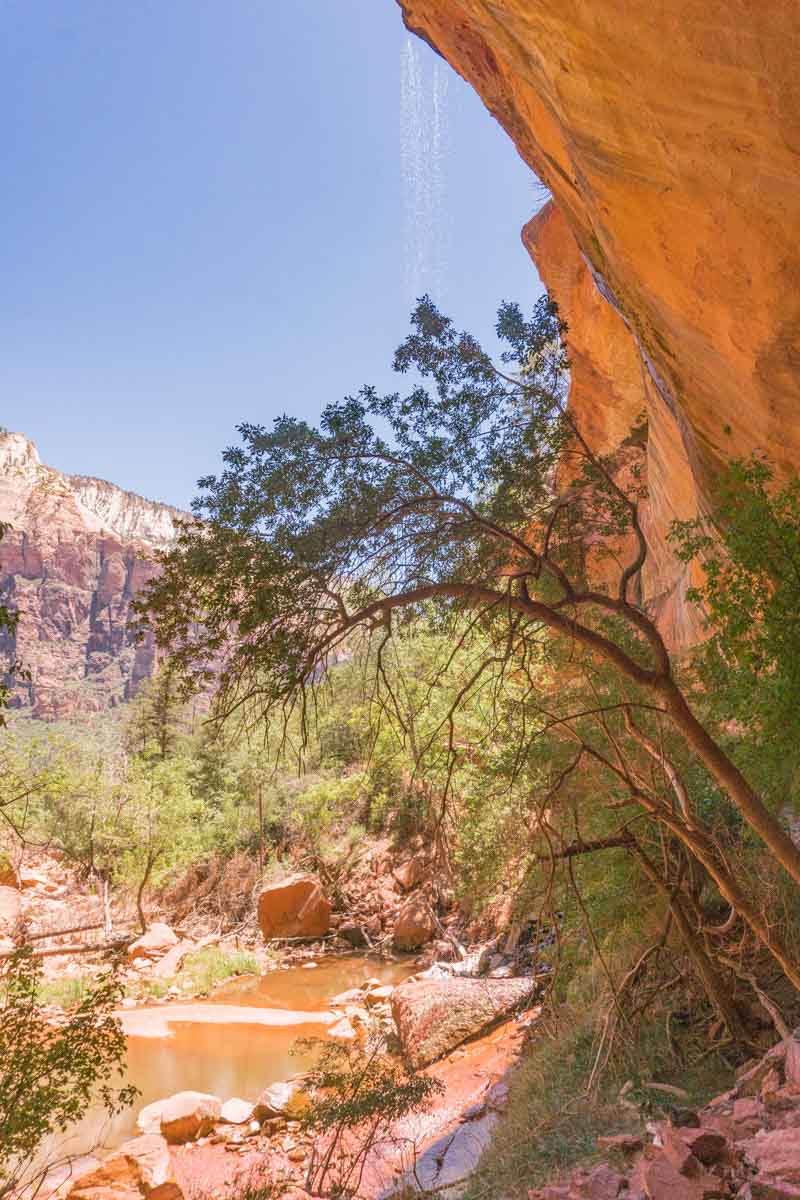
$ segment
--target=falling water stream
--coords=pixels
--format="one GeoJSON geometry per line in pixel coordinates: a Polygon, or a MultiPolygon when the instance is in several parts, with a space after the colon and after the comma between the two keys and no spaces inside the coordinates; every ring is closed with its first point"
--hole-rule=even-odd
{"type": "Polygon", "coordinates": [[[416,39],[408,37],[402,50],[400,90],[401,139],[400,150],[404,207],[404,284],[407,302],[411,304],[424,293],[429,293],[435,301],[441,302],[445,281],[447,252],[446,199],[446,158],[448,123],[448,75],[437,55],[432,61],[416,39]]]}

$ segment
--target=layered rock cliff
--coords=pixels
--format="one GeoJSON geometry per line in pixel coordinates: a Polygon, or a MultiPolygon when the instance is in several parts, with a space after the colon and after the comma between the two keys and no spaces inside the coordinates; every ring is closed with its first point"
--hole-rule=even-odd
{"type": "Polygon", "coordinates": [[[136,643],[131,627],[131,606],[134,596],[154,574],[153,552],[172,541],[179,511],[141,498],[100,479],[65,475],[41,464],[35,445],[19,433],[0,435],[0,520],[11,526],[0,544],[0,600],[20,613],[16,638],[3,647],[30,672],[30,681],[17,686],[13,703],[31,710],[35,716],[50,718],[99,711],[131,697],[154,668],[155,654],[152,638],[136,643]]]}
{"type": "Polygon", "coordinates": [[[650,420],[649,466],[650,587],[678,644],[694,637],[679,570],[664,545],[663,534],[672,516],[709,507],[720,466],[733,456],[763,449],[785,473],[800,465],[798,402],[800,359],[800,92],[797,73],[800,33],[792,0],[755,4],[748,0],[592,0],[399,0],[408,26],[431,43],[476,90],[515,142],[520,153],[551,191],[561,216],[548,211],[527,230],[526,241],[571,326],[570,349],[576,368],[577,404],[600,439],[615,436],[631,409],[643,400],[650,420]]]}

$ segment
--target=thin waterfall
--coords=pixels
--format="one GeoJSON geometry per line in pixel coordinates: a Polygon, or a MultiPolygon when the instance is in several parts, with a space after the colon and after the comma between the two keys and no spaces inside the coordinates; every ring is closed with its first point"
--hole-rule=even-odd
{"type": "Polygon", "coordinates": [[[447,243],[446,207],[446,157],[448,73],[438,57],[428,56],[413,37],[408,37],[402,49],[400,90],[401,112],[401,163],[403,194],[404,293],[409,306],[426,291],[437,302],[442,303],[446,277],[447,243]]]}

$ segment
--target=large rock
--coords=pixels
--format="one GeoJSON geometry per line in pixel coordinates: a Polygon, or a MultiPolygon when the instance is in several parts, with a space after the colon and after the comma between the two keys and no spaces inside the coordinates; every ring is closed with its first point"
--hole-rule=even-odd
{"type": "Polygon", "coordinates": [[[173,930],[166,923],[156,922],[148,926],[145,933],[128,947],[127,954],[129,960],[146,959],[155,961],[162,958],[169,950],[177,945],[179,940],[173,930]]]}
{"type": "MultiPolygon", "coordinates": [[[[731,457],[763,449],[786,474],[800,464],[800,423],[797,419],[797,364],[800,359],[800,175],[800,89],[797,82],[796,5],[732,0],[639,2],[622,0],[399,0],[409,26],[431,43],[476,90],[555,199],[605,302],[622,314],[640,362],[650,423],[648,523],[659,540],[672,504],[708,503],[721,465],[731,457]]],[[[637,386],[616,330],[613,345],[600,349],[597,378],[591,379],[593,347],[573,329],[579,375],[597,389],[595,423],[609,427],[616,397],[605,386],[609,364],[637,386]]],[[[659,576],[649,586],[681,588],[680,575],[667,578],[668,563],[655,562],[659,576]]]]}
{"type": "Polygon", "coordinates": [[[800,1127],[763,1132],[744,1143],[744,1150],[747,1158],[762,1176],[794,1183],[800,1183],[800,1127]]]}
{"type": "Polygon", "coordinates": [[[240,1098],[229,1098],[222,1106],[220,1116],[222,1123],[240,1125],[248,1123],[254,1116],[254,1105],[240,1098]]]}
{"type": "Polygon", "coordinates": [[[140,1133],[145,1134],[160,1134],[161,1114],[167,1101],[163,1099],[151,1103],[142,1108],[139,1112],[136,1119],[136,1126],[140,1133]]]}
{"type": "Polygon", "coordinates": [[[528,978],[516,978],[504,980],[453,978],[442,980],[426,980],[402,984],[394,990],[391,999],[391,1009],[405,1056],[414,1068],[426,1066],[455,1048],[463,1042],[480,1034],[533,996],[536,988],[535,980],[528,978]]]}
{"type": "Polygon", "coordinates": [[[310,1106],[310,1100],[304,1088],[305,1077],[300,1076],[273,1084],[264,1089],[254,1107],[254,1117],[260,1121],[276,1117],[294,1118],[302,1114],[310,1106]]]}
{"type": "Polygon", "coordinates": [[[278,938],[314,938],[326,935],[330,928],[331,905],[324,896],[320,882],[316,877],[308,875],[295,875],[273,884],[267,885],[261,892],[258,899],[258,920],[264,938],[268,940],[278,938]]]}
{"type": "Polygon", "coordinates": [[[145,1135],[127,1142],[103,1161],[75,1179],[67,1193],[71,1200],[136,1200],[140,1197],[150,1200],[182,1200],[183,1194],[173,1175],[169,1149],[164,1138],[157,1135],[145,1135]]]}
{"type": "Polygon", "coordinates": [[[9,886],[0,886],[0,935],[8,936],[14,933],[21,915],[21,899],[19,891],[9,886]]]}
{"type": "Polygon", "coordinates": [[[427,861],[422,855],[417,855],[395,868],[392,873],[393,878],[402,889],[407,892],[420,885],[423,881],[429,869],[427,861]]]}
{"type": "Polygon", "coordinates": [[[174,1095],[165,1100],[161,1108],[160,1119],[160,1132],[169,1144],[179,1144],[191,1141],[208,1133],[221,1115],[222,1102],[217,1096],[193,1091],[185,1091],[174,1095]]]}
{"type": "Polygon", "coordinates": [[[163,954],[156,963],[152,972],[154,978],[169,978],[177,973],[181,967],[185,958],[198,945],[191,939],[181,939],[163,954]]]}
{"type": "Polygon", "coordinates": [[[415,950],[429,942],[436,932],[436,926],[428,903],[422,894],[418,893],[409,897],[400,908],[393,930],[393,945],[400,950],[415,950]]]}

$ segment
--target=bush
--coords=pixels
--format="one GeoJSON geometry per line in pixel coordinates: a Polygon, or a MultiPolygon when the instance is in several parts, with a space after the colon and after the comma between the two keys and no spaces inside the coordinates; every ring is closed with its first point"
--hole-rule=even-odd
{"type": "Polygon", "coordinates": [[[72,1009],[82,1002],[91,992],[92,980],[87,974],[78,976],[41,980],[37,990],[37,998],[40,1004],[57,1005],[65,1009],[72,1009]]]}
{"type": "Polygon", "coordinates": [[[230,952],[215,946],[208,946],[192,952],[186,958],[183,971],[184,977],[191,982],[193,990],[200,992],[209,992],[220,983],[231,977],[259,973],[259,961],[254,955],[242,951],[230,952]]]}
{"type": "Polygon", "coordinates": [[[303,1125],[315,1134],[312,1159],[307,1176],[307,1185],[314,1194],[353,1195],[358,1193],[366,1159],[372,1150],[390,1137],[393,1124],[405,1115],[426,1109],[444,1089],[436,1078],[416,1073],[397,1060],[386,1055],[380,1035],[368,1036],[365,1044],[347,1045],[311,1039],[298,1042],[298,1048],[318,1050],[317,1064],[307,1075],[305,1089],[315,1099],[303,1118],[303,1125]]]}
{"type": "Polygon", "coordinates": [[[578,1164],[587,1165],[599,1157],[595,1139],[604,1134],[642,1131],[649,1116],[663,1116],[674,1101],[643,1086],[647,1081],[673,1082],[689,1093],[688,1104],[700,1106],[727,1085],[731,1066],[719,1055],[705,1055],[696,1067],[674,1061],[665,1036],[662,1011],[618,1045],[607,1068],[592,1088],[588,1087],[598,1050],[600,1022],[583,1008],[562,1007],[557,1018],[544,1025],[512,1077],[507,1107],[466,1193],[466,1200],[483,1200],[488,1196],[525,1197],[529,1189],[552,1181],[578,1164]],[[624,1104],[619,1091],[628,1083],[624,1104]]]}
{"type": "Polygon", "coordinates": [[[64,1132],[83,1117],[90,1105],[100,1102],[110,1117],[131,1104],[138,1094],[133,1086],[112,1087],[111,1080],[121,1077],[125,1051],[124,1034],[113,1012],[122,999],[122,987],[113,970],[100,979],[78,1001],[63,1024],[53,1025],[42,1010],[40,999],[42,963],[24,948],[5,961],[0,979],[0,1198],[41,1181],[49,1163],[42,1161],[44,1141],[51,1135],[64,1132]]]}

